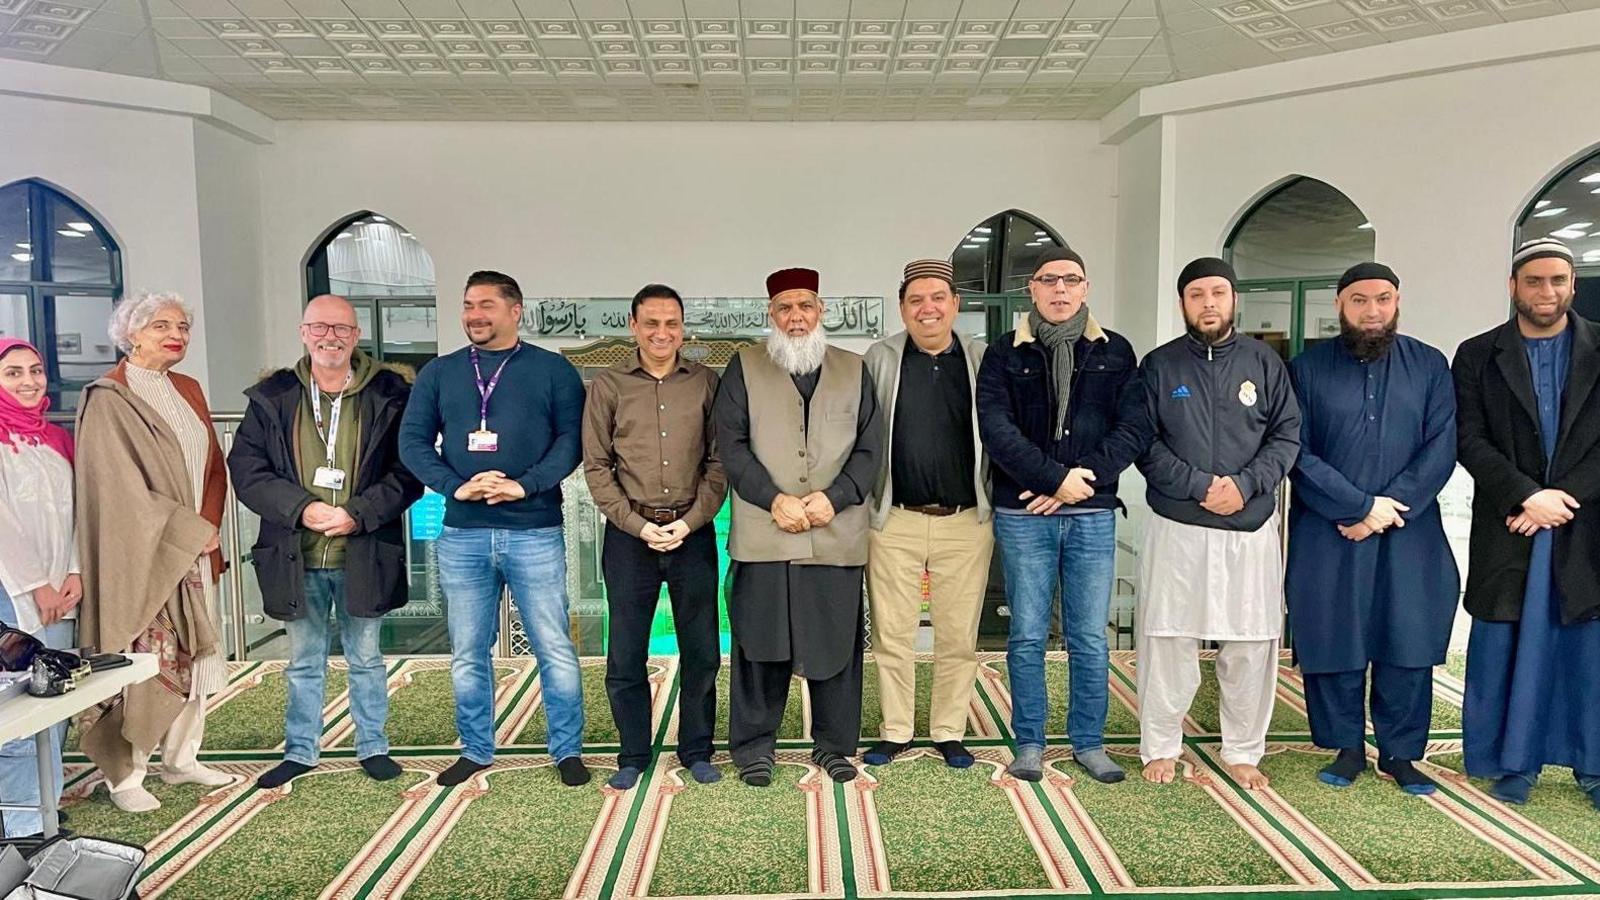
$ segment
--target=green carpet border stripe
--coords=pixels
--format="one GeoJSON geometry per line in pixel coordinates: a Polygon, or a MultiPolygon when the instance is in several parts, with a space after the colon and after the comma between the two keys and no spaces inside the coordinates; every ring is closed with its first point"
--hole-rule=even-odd
{"type": "Polygon", "coordinates": [[[640,787],[634,791],[635,796],[616,845],[616,849],[599,892],[599,900],[609,900],[612,896],[641,811],[646,799],[658,759],[663,751],[680,687],[678,670],[674,668],[673,677],[663,709],[662,719],[652,742],[652,759],[640,777],[640,787]]]}
{"type": "Polygon", "coordinates": [[[534,681],[538,679],[539,670],[536,663],[526,675],[525,679],[521,685],[509,699],[502,710],[495,715],[494,729],[498,730],[514,710],[521,699],[531,688],[534,681]]]}
{"type": "Polygon", "coordinates": [[[440,792],[419,817],[417,821],[407,832],[356,891],[355,897],[360,900],[369,896],[375,882],[382,878],[392,866],[397,858],[417,835],[419,831],[425,827],[439,808],[461,785],[454,785],[440,792]]]}
{"type": "Polygon", "coordinates": [[[252,786],[231,802],[224,805],[212,816],[196,826],[190,834],[177,843],[159,858],[152,862],[147,860],[140,878],[141,882],[167,863],[175,854],[180,852],[197,839],[208,833],[217,822],[246,801],[261,792],[259,788],[252,786]]]}
{"type": "MultiPolygon", "coordinates": [[[[859,896],[855,880],[852,839],[850,834],[848,810],[845,801],[845,785],[838,782],[832,782],[836,820],[836,835],[839,842],[843,891],[844,900],[855,900],[859,896]]],[[[828,778],[824,772],[820,777],[828,778]]]]}
{"type": "MultiPolygon", "coordinates": [[[[348,701],[345,708],[336,714],[324,724],[320,734],[325,736],[333,727],[352,714],[348,701]]],[[[386,684],[389,678],[393,678],[406,663],[406,659],[402,658],[395,661],[390,667],[386,668],[385,676],[386,684]]],[[[348,694],[348,685],[345,693],[348,694]]]]}
{"type": "Polygon", "coordinates": [[[1092,895],[1103,895],[1107,893],[1094,874],[1076,843],[1061,820],[1055,807],[1048,797],[1042,782],[1026,782],[1031,788],[1037,801],[1050,819],[1060,838],[1072,857],[1075,865],[1092,895]]]}
{"type": "Polygon", "coordinates": [[[1511,827],[1509,823],[1489,814],[1476,802],[1463,795],[1445,781],[1438,781],[1439,789],[1478,818],[1531,849],[1582,884],[1588,886],[1595,886],[1597,882],[1578,871],[1543,845],[1527,835],[1511,827]]]}
{"type": "Polygon", "coordinates": [[[1195,753],[1229,788],[1238,797],[1244,800],[1306,856],[1341,892],[1350,892],[1373,895],[1371,891],[1357,891],[1326,863],[1316,851],[1309,847],[1289,828],[1267,809],[1248,791],[1242,788],[1233,778],[1230,773],[1207,753],[1195,753]]]}

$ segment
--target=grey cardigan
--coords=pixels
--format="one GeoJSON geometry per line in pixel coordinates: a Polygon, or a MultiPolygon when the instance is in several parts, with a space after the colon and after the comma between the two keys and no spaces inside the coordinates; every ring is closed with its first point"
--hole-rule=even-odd
{"type": "MultiPolygon", "coordinates": [[[[881,530],[887,521],[889,510],[893,507],[891,470],[894,414],[899,387],[899,377],[904,349],[909,338],[903,330],[876,342],[864,354],[865,364],[873,380],[879,404],[883,412],[886,432],[882,460],[875,483],[871,504],[871,528],[881,530]]],[[[973,474],[979,522],[987,522],[991,515],[989,460],[978,436],[976,401],[977,374],[987,345],[979,340],[963,336],[958,333],[953,336],[960,344],[967,365],[970,389],[973,397],[973,433],[971,437],[975,452],[976,466],[973,474]]]]}

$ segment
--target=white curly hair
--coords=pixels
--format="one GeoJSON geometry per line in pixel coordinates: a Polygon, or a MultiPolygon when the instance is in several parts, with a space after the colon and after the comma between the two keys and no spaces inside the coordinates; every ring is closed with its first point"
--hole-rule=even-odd
{"type": "Polygon", "coordinates": [[[147,325],[163,309],[177,308],[192,326],[194,319],[194,311],[179,294],[172,292],[139,291],[127,296],[115,306],[108,328],[109,337],[124,354],[131,353],[133,336],[147,325]]]}

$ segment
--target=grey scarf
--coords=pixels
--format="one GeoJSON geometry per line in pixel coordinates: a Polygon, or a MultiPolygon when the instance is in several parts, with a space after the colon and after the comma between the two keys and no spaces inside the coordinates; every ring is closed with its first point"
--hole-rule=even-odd
{"type": "Polygon", "coordinates": [[[1074,350],[1075,342],[1083,335],[1089,315],[1088,306],[1084,303],[1072,317],[1060,324],[1053,324],[1047,321],[1035,310],[1030,311],[1028,320],[1031,330],[1052,356],[1052,366],[1056,388],[1055,425],[1054,437],[1058,442],[1063,436],[1068,416],[1071,393],[1071,382],[1075,367],[1074,350]]]}

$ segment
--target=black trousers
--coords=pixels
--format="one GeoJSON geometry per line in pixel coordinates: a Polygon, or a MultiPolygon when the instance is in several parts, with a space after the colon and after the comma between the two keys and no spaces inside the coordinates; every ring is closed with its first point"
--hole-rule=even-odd
{"type": "MultiPolygon", "coordinates": [[[[742,766],[775,753],[776,733],[783,719],[791,682],[792,661],[761,662],[745,659],[736,637],[732,644],[729,748],[735,765],[742,766]]],[[[863,661],[863,625],[858,612],[853,653],[842,671],[827,679],[806,679],[811,701],[813,742],[817,748],[847,756],[855,755],[860,741],[863,661]]]]}
{"type": "Polygon", "coordinates": [[[651,704],[647,665],[650,630],[663,582],[668,588],[680,654],[678,756],[683,765],[709,759],[713,752],[713,731],[716,714],[716,678],[720,663],[717,595],[719,579],[715,526],[709,524],[690,534],[678,549],[665,553],[653,550],[643,541],[607,523],[601,559],[610,617],[606,685],[611,711],[619,731],[622,750],[618,765],[643,769],[652,761],[651,704]]]}

